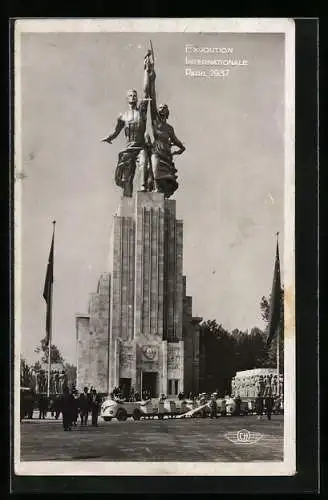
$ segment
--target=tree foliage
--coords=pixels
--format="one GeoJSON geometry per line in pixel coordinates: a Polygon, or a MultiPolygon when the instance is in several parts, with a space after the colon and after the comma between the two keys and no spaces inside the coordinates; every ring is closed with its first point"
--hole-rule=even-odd
{"type": "MultiPolygon", "coordinates": [[[[35,352],[41,356],[33,365],[29,366],[24,358],[21,358],[21,376],[20,378],[21,386],[32,387],[35,382],[32,375],[33,371],[38,372],[44,368],[43,365],[48,363],[48,357],[49,349],[46,342],[46,339],[42,339],[39,346],[35,347],[35,352]]],[[[61,364],[66,375],[67,384],[69,387],[76,386],[76,366],[65,361],[58,348],[52,344],[50,353],[52,365],[57,364],[61,364]]]]}
{"type": "Polygon", "coordinates": [[[201,390],[207,390],[223,392],[226,391],[233,373],[234,367],[231,363],[231,359],[233,358],[234,346],[231,341],[231,337],[225,329],[214,320],[204,321],[200,326],[200,337],[202,364],[202,371],[201,390]]]}
{"type": "MultiPolygon", "coordinates": [[[[260,306],[261,314],[262,318],[267,325],[269,321],[270,311],[270,307],[271,293],[268,298],[264,296],[262,298],[260,302],[260,306]]],[[[285,290],[281,289],[281,326],[283,326],[284,316],[284,291],[285,290]]]]}
{"type": "Polygon", "coordinates": [[[265,320],[266,324],[269,320],[270,307],[268,298],[264,296],[263,295],[260,303],[261,315],[264,322],[265,320]]]}
{"type": "MultiPolygon", "coordinates": [[[[48,363],[49,351],[49,346],[47,342],[46,338],[43,338],[40,343],[40,346],[35,347],[35,351],[37,354],[41,354],[41,363],[47,364],[48,363]]],[[[52,344],[51,347],[50,354],[50,358],[51,364],[62,364],[64,363],[64,359],[61,354],[57,346],[52,344]]]]}
{"type": "Polygon", "coordinates": [[[65,363],[64,368],[65,373],[67,378],[67,384],[69,387],[76,386],[76,382],[77,370],[76,366],[69,363],[65,363]]]}
{"type": "MultiPolygon", "coordinates": [[[[250,332],[236,329],[229,332],[214,320],[209,320],[203,322],[200,326],[200,343],[201,349],[200,356],[201,360],[200,387],[200,391],[213,391],[217,390],[222,395],[230,393],[231,389],[230,385],[231,379],[237,371],[247,370],[257,368],[276,368],[276,360],[277,336],[275,336],[268,348],[266,344],[267,336],[266,328],[263,330],[257,327],[252,328],[250,332]]],[[[268,298],[263,296],[260,302],[260,307],[262,318],[267,325],[269,321],[270,307],[270,297],[268,298]]],[[[282,303],[280,333],[280,370],[283,371],[283,289],[282,291],[282,303]]]]}

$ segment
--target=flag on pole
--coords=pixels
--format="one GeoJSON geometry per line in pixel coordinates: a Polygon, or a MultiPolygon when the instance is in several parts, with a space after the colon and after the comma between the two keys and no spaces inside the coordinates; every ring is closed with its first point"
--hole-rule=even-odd
{"type": "MultiPolygon", "coordinates": [[[[53,228],[53,233],[51,245],[48,262],[46,274],[44,287],[43,296],[47,305],[46,318],[46,337],[47,345],[49,344],[51,333],[51,326],[52,304],[52,297],[53,277],[54,255],[54,230],[53,228]]],[[[55,229],[55,221],[54,223],[54,227],[55,229]]]]}
{"type": "Polygon", "coordinates": [[[280,263],[279,254],[279,248],[277,240],[276,254],[273,281],[271,294],[270,299],[269,320],[268,327],[267,346],[270,345],[277,330],[281,319],[281,302],[282,298],[281,289],[280,263]]]}

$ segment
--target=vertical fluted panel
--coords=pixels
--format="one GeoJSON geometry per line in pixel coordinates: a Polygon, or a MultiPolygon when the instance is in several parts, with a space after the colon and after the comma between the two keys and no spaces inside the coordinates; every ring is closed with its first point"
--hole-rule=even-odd
{"type": "Polygon", "coordinates": [[[141,332],[142,330],[143,288],[143,238],[144,228],[143,226],[144,212],[138,201],[137,197],[136,217],[135,238],[135,285],[134,304],[134,330],[135,334],[141,332]]]}
{"type": "Polygon", "coordinates": [[[143,253],[143,292],[142,315],[142,331],[145,333],[149,333],[149,299],[150,277],[150,240],[149,242],[150,234],[150,212],[144,209],[144,230],[143,253]]]}
{"type": "Polygon", "coordinates": [[[129,239],[128,237],[129,245],[128,251],[129,261],[128,289],[128,337],[131,341],[134,337],[134,282],[135,260],[135,225],[132,218],[128,219],[129,227],[128,225],[129,239]]]}
{"type": "Polygon", "coordinates": [[[158,302],[157,331],[159,335],[163,336],[164,328],[164,211],[159,209],[158,226],[158,271],[157,269],[158,277],[158,290],[157,288],[158,302]]]}
{"type": "Polygon", "coordinates": [[[168,226],[169,226],[168,222],[169,216],[166,210],[164,216],[164,251],[163,256],[164,262],[163,285],[163,327],[164,331],[163,332],[163,339],[166,340],[168,339],[168,276],[169,268],[168,263],[169,265],[168,254],[169,245],[168,232],[168,226]]]}
{"type": "Polygon", "coordinates": [[[114,216],[113,239],[113,257],[112,268],[111,291],[110,335],[109,352],[109,387],[114,387],[115,373],[115,340],[120,336],[121,320],[121,293],[122,271],[122,218],[118,216],[114,216]]]}
{"type": "Polygon", "coordinates": [[[150,300],[151,302],[150,329],[152,334],[157,334],[158,303],[158,255],[159,251],[158,244],[159,246],[158,236],[159,214],[159,210],[152,210],[151,215],[151,232],[152,236],[151,241],[151,288],[150,300]]]}
{"type": "Polygon", "coordinates": [[[183,311],[184,282],[183,277],[183,222],[180,220],[176,220],[176,253],[175,260],[176,264],[175,275],[175,301],[174,299],[175,306],[174,315],[175,337],[178,340],[182,340],[183,311]]]}
{"type": "Polygon", "coordinates": [[[165,249],[164,280],[164,323],[165,321],[164,332],[165,338],[169,341],[175,340],[175,296],[176,274],[176,232],[175,209],[175,204],[174,200],[165,200],[165,229],[164,233],[165,241],[165,249]]]}
{"type": "Polygon", "coordinates": [[[138,193],[136,210],[135,249],[135,307],[134,316],[135,334],[139,332],[147,334],[158,334],[162,335],[163,329],[163,308],[164,302],[163,298],[164,268],[164,198],[162,194],[156,193],[138,193]]]}
{"type": "Polygon", "coordinates": [[[111,291],[112,302],[111,327],[111,338],[115,338],[120,335],[121,315],[121,296],[122,274],[122,218],[117,216],[114,219],[114,236],[113,265],[111,291]]]}
{"type": "Polygon", "coordinates": [[[127,221],[124,216],[122,219],[122,233],[121,235],[122,239],[121,246],[122,250],[121,263],[122,268],[121,295],[121,337],[124,341],[128,339],[127,329],[128,311],[128,305],[127,301],[128,293],[128,266],[129,262],[128,253],[128,240],[127,221]]]}

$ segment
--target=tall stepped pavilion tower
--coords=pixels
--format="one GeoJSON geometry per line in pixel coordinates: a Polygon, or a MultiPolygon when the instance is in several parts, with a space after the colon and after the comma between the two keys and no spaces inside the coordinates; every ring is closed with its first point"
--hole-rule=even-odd
{"type": "Polygon", "coordinates": [[[145,389],[150,390],[153,397],[157,397],[162,393],[174,398],[179,392],[197,392],[199,388],[199,325],[201,318],[192,317],[192,299],[186,295],[186,281],[183,275],[183,222],[176,218],[176,201],[165,198],[162,193],[137,191],[135,198],[122,196],[119,208],[113,222],[111,270],[100,277],[97,292],[90,295],[88,314],[76,314],[77,350],[77,385],[79,390],[92,386],[102,393],[109,393],[118,385],[127,391],[131,388],[140,393],[145,389]]]}

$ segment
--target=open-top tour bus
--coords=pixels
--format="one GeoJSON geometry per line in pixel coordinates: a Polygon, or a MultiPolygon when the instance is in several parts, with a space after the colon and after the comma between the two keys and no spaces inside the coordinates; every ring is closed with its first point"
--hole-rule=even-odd
{"type": "Polygon", "coordinates": [[[100,415],[104,421],[109,421],[113,418],[117,418],[117,420],[124,421],[131,416],[135,420],[139,420],[142,418],[154,418],[155,416],[161,419],[165,417],[173,417],[188,412],[192,407],[192,402],[182,401],[166,400],[152,399],[144,401],[128,402],[108,398],[102,403],[100,415]]]}
{"type": "MultiPolygon", "coordinates": [[[[203,402],[197,401],[196,404],[191,400],[173,400],[167,399],[163,400],[157,399],[152,399],[144,401],[128,402],[107,397],[101,406],[100,416],[104,421],[108,422],[115,418],[120,421],[124,421],[131,417],[135,420],[139,420],[143,418],[152,418],[157,417],[158,419],[171,418],[196,417],[207,417],[210,413],[210,401],[203,402]]],[[[217,403],[217,414],[224,416],[235,415],[237,406],[234,398],[216,399],[217,403]]],[[[240,414],[244,415],[248,413],[248,403],[243,400],[240,404],[240,414]]]]}

